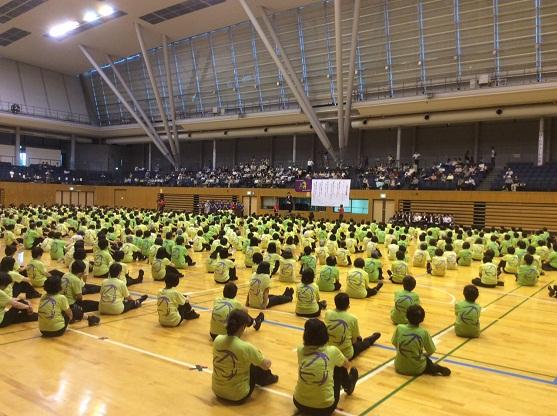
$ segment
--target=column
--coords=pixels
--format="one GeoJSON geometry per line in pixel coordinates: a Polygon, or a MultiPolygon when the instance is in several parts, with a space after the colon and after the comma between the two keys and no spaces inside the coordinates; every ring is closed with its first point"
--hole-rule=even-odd
{"type": "Polygon", "coordinates": [[[76,136],[72,134],[70,144],[70,151],[69,166],[70,170],[74,170],[75,168],[75,163],[76,143],[76,136]]]}
{"type": "Polygon", "coordinates": [[[12,163],[16,166],[20,166],[21,164],[20,156],[21,138],[21,134],[20,127],[16,127],[15,131],[15,135],[14,156],[14,163],[12,163]]]}
{"type": "Polygon", "coordinates": [[[215,170],[216,168],[216,139],[213,139],[213,144],[212,161],[212,169],[215,170]]]}
{"type": "Polygon", "coordinates": [[[400,168],[401,149],[402,129],[403,128],[399,127],[397,129],[397,134],[396,153],[396,166],[400,168]]]}
{"type": "Polygon", "coordinates": [[[147,168],[150,172],[152,169],[152,143],[148,143],[148,164],[147,168]]]}
{"type": "Polygon", "coordinates": [[[537,160],[537,164],[538,166],[542,166],[544,162],[544,123],[545,120],[542,116],[539,121],[539,132],[538,139],[537,160]]]}
{"type": "Polygon", "coordinates": [[[363,136],[363,131],[364,130],[360,129],[358,131],[358,139],[357,156],[357,160],[358,166],[362,166],[363,164],[362,156],[363,136]]]}
{"type": "Polygon", "coordinates": [[[545,158],[545,162],[548,163],[552,161],[551,155],[552,139],[552,134],[553,128],[552,130],[553,120],[555,119],[550,118],[546,127],[544,140],[546,145],[545,158]]]}
{"type": "Polygon", "coordinates": [[[293,135],[292,150],[292,162],[294,166],[296,163],[296,152],[297,140],[297,136],[295,135],[293,135]]]}
{"type": "Polygon", "coordinates": [[[479,157],[479,146],[481,130],[481,126],[479,122],[475,123],[474,145],[474,149],[473,154],[474,160],[477,164],[479,157]]]}

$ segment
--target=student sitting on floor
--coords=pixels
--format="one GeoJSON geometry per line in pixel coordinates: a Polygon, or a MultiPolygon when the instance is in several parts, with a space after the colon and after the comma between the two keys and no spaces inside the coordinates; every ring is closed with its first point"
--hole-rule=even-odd
{"type": "Polygon", "coordinates": [[[329,345],[333,345],[339,348],[346,358],[353,360],[361,353],[369,348],[380,338],[381,334],[377,331],[365,339],[361,339],[358,322],[358,318],[348,312],[350,305],[350,297],[345,293],[338,293],[334,299],[336,309],[326,311],[324,319],[329,337],[329,345]]]}
{"type": "Polygon", "coordinates": [[[252,394],[256,385],[265,386],[276,383],[279,377],[270,372],[271,361],[264,358],[263,354],[253,345],[242,340],[241,337],[251,320],[247,313],[241,310],[234,310],[229,316],[226,327],[227,334],[216,336],[213,345],[213,359],[212,390],[217,397],[234,404],[240,404],[246,401],[252,394]]]}
{"type": "Polygon", "coordinates": [[[476,261],[482,260],[484,256],[484,246],[481,238],[477,238],[474,243],[471,247],[472,259],[476,261]]]}
{"type": "Polygon", "coordinates": [[[431,260],[429,254],[427,250],[427,245],[425,242],[420,244],[419,248],[416,249],[414,253],[413,258],[412,266],[415,267],[422,268],[426,268],[426,266],[430,261],[431,260]]]}
{"type": "Polygon", "coordinates": [[[383,282],[379,282],[374,288],[369,288],[369,280],[368,273],[362,268],[366,265],[362,258],[356,258],[353,264],[354,268],[348,272],[346,283],[347,284],[346,291],[350,298],[363,299],[376,295],[383,285],[383,282]]]}
{"type": "Polygon", "coordinates": [[[435,249],[435,254],[431,260],[430,264],[428,264],[428,273],[432,275],[432,276],[443,277],[445,276],[447,267],[447,261],[443,254],[443,250],[439,248],[435,249]]]}
{"type": "Polygon", "coordinates": [[[524,286],[535,286],[540,276],[538,268],[534,264],[534,257],[530,254],[526,254],[523,258],[523,264],[519,265],[518,271],[516,275],[516,279],[518,284],[524,286]]]}
{"type": "Polygon", "coordinates": [[[9,296],[17,298],[22,293],[24,293],[27,299],[41,298],[41,294],[30,284],[31,280],[14,270],[16,263],[14,257],[4,257],[0,262],[0,272],[8,273],[12,280],[12,284],[7,287],[5,291],[9,296]]]}
{"type": "Polygon", "coordinates": [[[308,317],[318,317],[322,310],[326,309],[327,305],[326,301],[320,301],[319,290],[318,286],[314,282],[315,276],[313,270],[309,269],[302,272],[301,282],[298,286],[296,292],[296,297],[297,299],[295,312],[297,316],[308,317]]]}
{"type": "Polygon", "coordinates": [[[159,291],[157,299],[157,309],[160,325],[166,327],[176,327],[180,325],[183,320],[193,320],[199,318],[200,315],[192,308],[188,300],[183,294],[176,290],[179,283],[179,276],[176,274],[171,272],[166,274],[164,281],[165,281],[165,287],[159,291]]]}
{"type": "MultiPolygon", "coordinates": [[[[246,306],[259,309],[267,309],[279,305],[292,302],[294,293],[294,289],[290,287],[286,288],[283,294],[278,296],[269,294],[271,282],[270,273],[270,266],[268,262],[261,262],[257,267],[256,273],[253,274],[250,280],[250,286],[246,302],[246,306]]],[[[255,263],[257,256],[261,256],[260,252],[253,255],[255,263]]]]}
{"type": "Polygon", "coordinates": [[[93,272],[93,276],[99,278],[104,278],[108,277],[108,272],[110,266],[114,261],[111,255],[108,250],[109,242],[105,239],[99,239],[98,244],[98,249],[94,255],[93,272]]]}
{"type": "Polygon", "coordinates": [[[519,263],[519,259],[515,252],[515,247],[510,246],[506,249],[508,253],[504,255],[498,265],[498,269],[500,273],[503,272],[510,274],[516,274],[518,271],[519,263]]]}
{"type": "Polygon", "coordinates": [[[233,261],[228,258],[229,254],[226,249],[222,250],[221,248],[219,258],[215,265],[214,275],[214,279],[216,283],[224,284],[229,281],[233,281],[237,280],[236,271],[235,265],[233,261]]]}
{"type": "Polygon", "coordinates": [[[188,253],[188,249],[184,244],[184,237],[179,235],[176,239],[174,247],[172,248],[171,259],[172,263],[174,264],[176,268],[181,269],[185,268],[187,266],[193,266],[196,264],[191,258],[188,253]]]}
{"type": "Polygon", "coordinates": [[[72,262],[70,272],[64,274],[61,278],[61,293],[65,296],[72,311],[74,321],[79,321],[85,318],[91,325],[95,325],[99,323],[100,319],[94,315],[85,314],[85,313],[98,311],[99,302],[91,300],[83,300],[83,291],[85,284],[84,280],[86,267],[85,263],[80,260],[72,262]]]}
{"type": "Polygon", "coordinates": [[[292,252],[288,249],[283,251],[282,256],[279,260],[279,269],[278,273],[279,277],[279,281],[289,283],[296,282],[296,262],[293,258],[292,252]]]}
{"type": "Polygon", "coordinates": [[[367,272],[370,283],[376,283],[380,280],[384,280],[383,276],[382,263],[377,251],[375,251],[370,258],[365,259],[364,270],[367,272]]]}
{"type": "Polygon", "coordinates": [[[252,261],[254,253],[261,253],[261,249],[259,246],[260,241],[255,237],[250,238],[250,243],[248,247],[246,248],[245,255],[244,263],[245,267],[249,268],[253,267],[253,261],[252,261]]]}
{"type": "Polygon", "coordinates": [[[407,274],[408,276],[409,270],[408,265],[405,261],[405,253],[400,250],[396,253],[396,260],[391,265],[391,270],[386,271],[390,277],[391,282],[397,284],[402,284],[402,281],[407,274]]]}
{"type": "Polygon", "coordinates": [[[319,276],[317,283],[320,291],[329,292],[337,291],[341,289],[341,284],[339,280],[339,270],[336,264],[336,258],[332,256],[328,256],[326,262],[327,265],[321,268],[319,276]]]}
{"type": "Polygon", "coordinates": [[[5,290],[12,285],[12,280],[8,273],[0,272],[0,328],[6,327],[13,324],[37,321],[38,319],[38,314],[33,311],[33,307],[28,302],[14,298],[5,290]],[[11,309],[6,310],[7,306],[11,309]]]}
{"type": "Polygon", "coordinates": [[[425,310],[419,305],[411,305],[407,311],[407,316],[408,324],[398,324],[392,338],[392,344],[396,347],[397,351],[395,359],[395,366],[396,372],[404,375],[415,376],[423,374],[450,376],[451,370],[433,362],[430,357],[435,352],[436,348],[428,331],[420,327],[425,318],[425,310]]]}
{"type": "MultiPolygon", "coordinates": [[[[317,261],[316,257],[311,254],[312,253],[312,249],[309,245],[304,248],[304,254],[300,257],[300,261],[301,265],[300,271],[300,275],[304,270],[311,269],[315,272],[316,272],[316,267],[317,261]]],[[[336,240],[335,242],[335,248],[336,246],[336,240]]]]}
{"type": "Polygon", "coordinates": [[[483,263],[480,267],[479,272],[479,277],[473,279],[472,284],[482,287],[490,288],[494,288],[498,286],[504,286],[504,282],[498,279],[500,272],[497,268],[497,266],[492,262],[493,258],[491,250],[487,250],[484,256],[483,263]]]}
{"type": "Polygon", "coordinates": [[[119,276],[122,271],[122,267],[120,263],[115,263],[110,266],[109,273],[109,277],[102,282],[101,289],[101,295],[99,305],[99,311],[101,314],[114,315],[125,313],[133,309],[139,308],[148,297],[147,295],[143,295],[135,301],[130,294],[125,283],[119,279],[119,276]]]}
{"type": "Polygon", "coordinates": [[[452,244],[446,244],[445,248],[445,252],[443,254],[446,260],[447,264],[447,270],[457,270],[457,255],[453,248],[452,244]]]}
{"type": "Polygon", "coordinates": [[[416,286],[416,280],[411,276],[405,276],[402,282],[404,290],[396,291],[394,295],[394,305],[391,311],[391,319],[394,324],[404,324],[408,323],[406,315],[407,309],[412,305],[419,305],[420,303],[419,295],[413,291],[416,286]]]}
{"type": "Polygon", "coordinates": [[[122,261],[124,257],[124,251],[118,250],[113,253],[114,262],[120,264],[122,267],[122,272],[119,278],[126,283],[127,286],[130,286],[142,283],[144,276],[144,272],[141,268],[138,273],[138,277],[134,279],[129,275],[128,268],[127,264],[122,261]]]}
{"type": "Polygon", "coordinates": [[[481,311],[481,306],[475,302],[480,294],[476,286],[472,285],[468,285],[464,287],[463,294],[465,299],[455,304],[455,312],[456,320],[454,326],[456,335],[460,337],[471,338],[476,338],[480,336],[480,322],[479,322],[481,311]]]}
{"type": "Polygon", "coordinates": [[[355,367],[351,367],[351,363],[338,347],[329,344],[329,336],[325,324],[316,318],[307,320],[304,326],[303,346],[297,348],[298,364],[298,378],[294,393],[294,403],[298,410],[304,414],[315,416],[328,416],[334,413],[339,401],[341,388],[343,388],[347,395],[351,395],[355,389],[358,378],[358,372],[355,367]]]}
{"type": "Polygon", "coordinates": [[[339,248],[337,250],[336,255],[337,265],[339,266],[346,267],[351,265],[352,261],[349,254],[350,254],[348,250],[346,249],[346,245],[345,241],[340,241],[338,244],[339,248]]]}
{"type": "MultiPolygon", "coordinates": [[[[215,299],[212,310],[210,329],[210,335],[213,340],[219,335],[226,335],[226,324],[231,313],[236,310],[241,310],[248,313],[247,309],[236,299],[238,288],[234,282],[227,282],[223,289],[223,296],[215,299]]],[[[264,321],[264,315],[261,311],[256,318],[250,318],[250,322],[245,326],[253,327],[255,331],[258,331],[264,321]]]]}
{"type": "Polygon", "coordinates": [[[462,249],[458,252],[457,256],[458,258],[457,262],[459,266],[471,266],[472,260],[472,254],[470,250],[470,243],[468,242],[463,242],[462,249]]]}

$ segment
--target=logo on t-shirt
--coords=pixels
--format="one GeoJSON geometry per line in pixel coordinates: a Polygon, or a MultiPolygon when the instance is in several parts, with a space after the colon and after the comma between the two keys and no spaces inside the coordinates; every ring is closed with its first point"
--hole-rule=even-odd
{"type": "Polygon", "coordinates": [[[299,373],[300,380],[307,384],[317,385],[321,386],[325,384],[329,378],[328,363],[330,360],[327,354],[322,352],[315,352],[305,355],[300,366],[299,373]]]}

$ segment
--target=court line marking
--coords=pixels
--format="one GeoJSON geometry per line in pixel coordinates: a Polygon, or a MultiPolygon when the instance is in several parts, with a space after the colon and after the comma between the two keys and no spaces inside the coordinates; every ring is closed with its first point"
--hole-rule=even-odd
{"type": "MultiPolygon", "coordinates": [[[[363,416],[369,414],[373,410],[395,395],[415,380],[419,378],[419,376],[413,376],[381,399],[358,415],[363,416]]],[[[483,332],[512,312],[547,287],[553,281],[543,286],[521,302],[514,306],[502,315],[493,321],[480,331],[483,332]]],[[[436,361],[442,361],[456,351],[472,340],[473,339],[467,339],[467,340],[458,345],[436,361]]],[[[485,306],[488,306],[507,296],[507,293],[506,293],[497,298],[485,306]]],[[[524,286],[518,286],[509,292],[511,293],[524,286]]]]}
{"type": "MultiPolygon", "coordinates": [[[[209,368],[201,368],[196,365],[159,354],[127,344],[107,338],[100,337],[83,331],[70,328],[67,330],[93,339],[114,345],[157,359],[187,368],[191,370],[195,369],[207,374],[212,374],[213,370],[209,368]]],[[[255,386],[259,389],[284,398],[292,399],[292,395],[267,387],[255,386]]],[[[345,411],[336,409],[335,413],[344,416],[355,416],[355,415],[345,411]]]]}
{"type": "Polygon", "coordinates": [[[451,299],[451,300],[449,304],[453,304],[453,306],[456,302],[456,297],[452,294],[447,291],[447,290],[429,285],[418,284],[415,286],[420,287],[426,287],[436,291],[444,293],[448,295],[451,299]]]}

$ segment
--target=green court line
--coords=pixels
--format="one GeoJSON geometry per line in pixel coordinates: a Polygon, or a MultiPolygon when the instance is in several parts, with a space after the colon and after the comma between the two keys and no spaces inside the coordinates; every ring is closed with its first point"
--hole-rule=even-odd
{"type": "MultiPolygon", "coordinates": [[[[359,416],[364,416],[385,402],[414,381],[421,376],[414,376],[408,380],[359,414],[359,416]]],[[[543,286],[516,305],[514,306],[502,315],[494,320],[480,331],[483,332],[531,299],[549,285],[553,283],[553,280],[543,286]]],[[[442,356],[437,362],[440,362],[465,345],[473,339],[469,338],[442,356]]],[[[503,298],[523,286],[517,286],[516,288],[502,295],[493,301],[484,306],[484,308],[503,298]]],[[[386,362],[392,361],[390,360],[386,362]]]]}
{"type": "MultiPolygon", "coordinates": [[[[486,308],[496,302],[512,293],[522,287],[523,286],[518,286],[508,292],[506,292],[484,306],[481,308],[486,308]]],[[[360,379],[366,376],[374,371],[380,367],[387,364],[395,359],[395,357],[393,357],[389,359],[370,370],[360,375],[360,379]]],[[[432,335],[432,338],[438,335],[447,330],[453,326],[454,326],[454,323],[453,323],[432,335]]]]}

